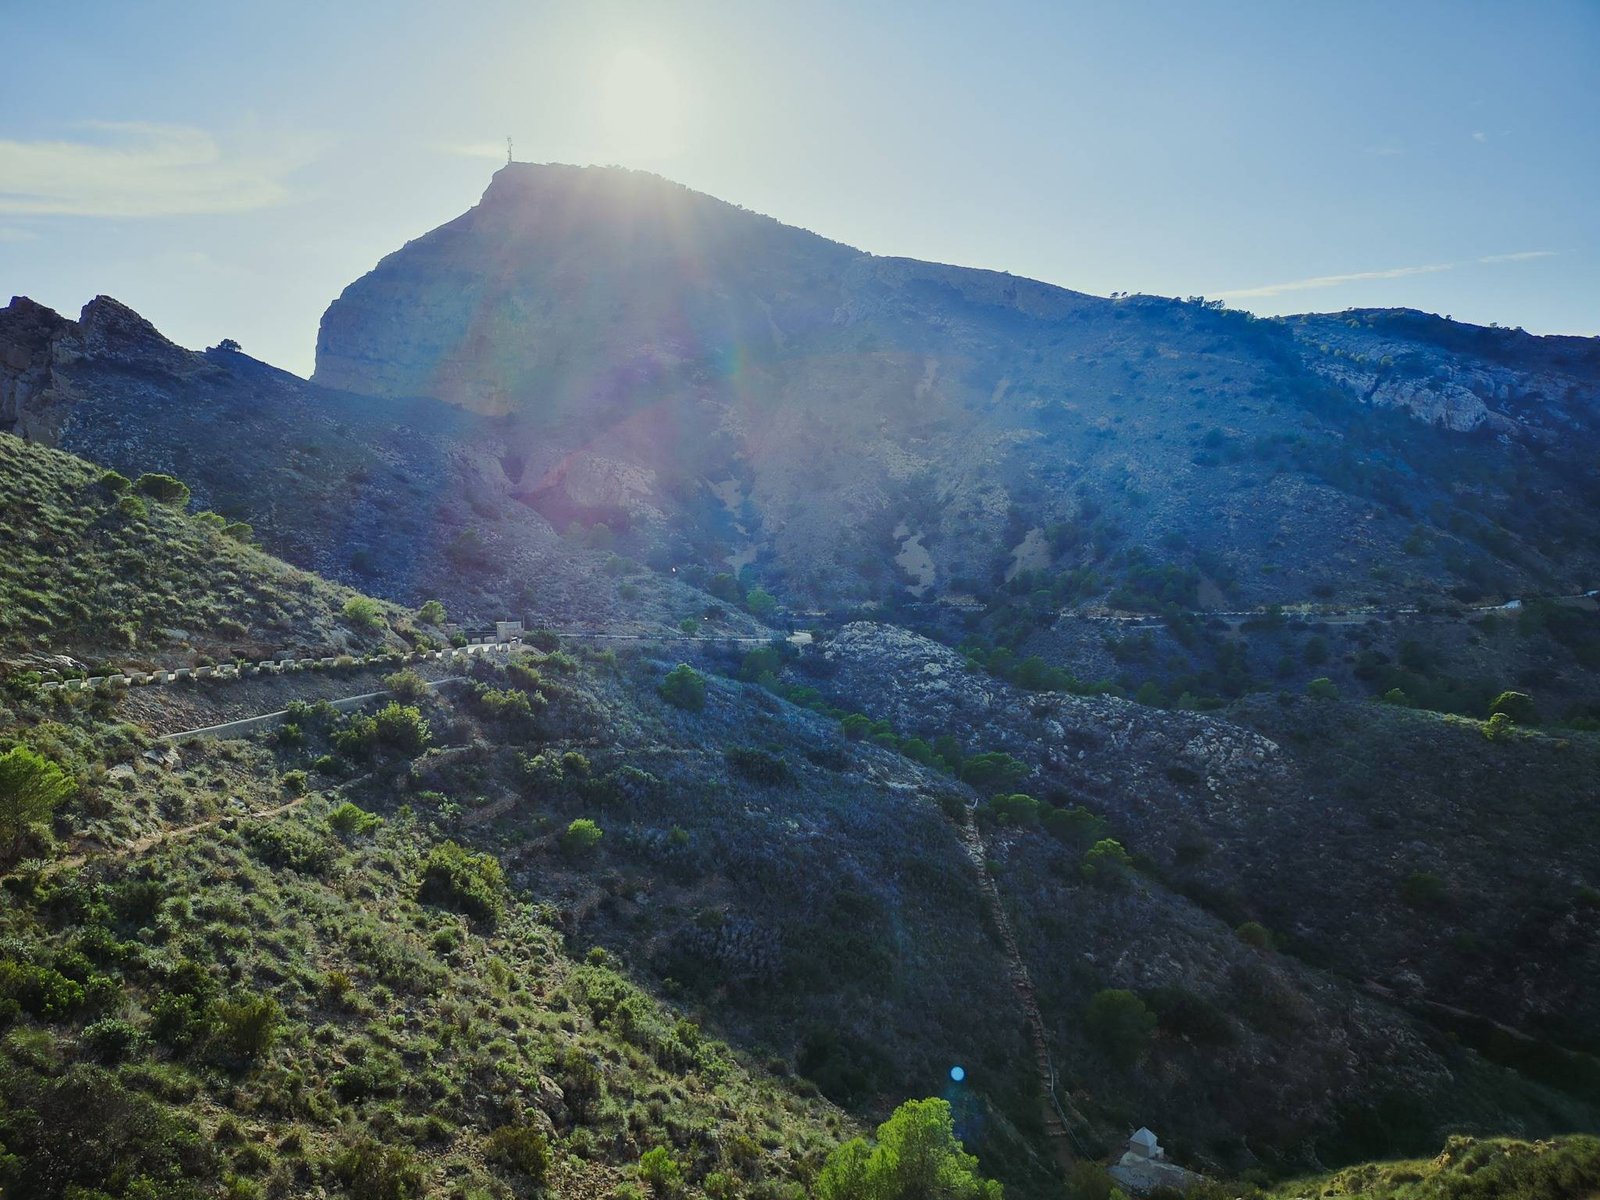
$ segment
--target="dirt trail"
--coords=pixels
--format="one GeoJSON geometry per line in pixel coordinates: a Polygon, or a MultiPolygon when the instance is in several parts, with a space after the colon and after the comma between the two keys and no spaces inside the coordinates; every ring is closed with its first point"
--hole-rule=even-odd
{"type": "MultiPolygon", "coordinates": [[[[308,794],[271,809],[245,813],[230,813],[187,826],[156,831],[117,846],[92,853],[76,853],[50,861],[39,873],[39,877],[47,877],[63,870],[78,868],[98,860],[131,858],[142,854],[165,842],[179,839],[218,825],[227,820],[265,820],[274,818],[302,806],[314,797],[308,794]]],[[[0,877],[8,879],[17,877],[18,871],[0,877]]]]}
{"type": "MultiPolygon", "coordinates": [[[[297,809],[318,797],[330,797],[371,778],[371,772],[339,784],[322,792],[309,793],[272,808],[248,812],[230,812],[191,825],[155,831],[120,845],[91,853],[77,853],[53,860],[38,873],[42,877],[47,877],[60,871],[84,866],[92,861],[125,859],[141,855],[167,842],[177,840],[230,821],[262,821],[271,820],[297,809]]],[[[0,880],[18,877],[18,871],[2,876],[0,880]]]]}
{"type": "MultiPolygon", "coordinates": [[[[1068,1124],[1068,1110],[1057,1094],[1057,1075],[1048,1052],[1045,1027],[1032,983],[996,886],[988,868],[986,847],[976,823],[976,805],[967,807],[962,841],[977,873],[984,901],[999,932],[1009,966],[1009,975],[1028,1025],[1041,1092],[1041,1114],[1052,1152],[1065,1177],[1069,1179],[1074,1162],[1075,1140],[1068,1124]]],[[[1072,1110],[1071,1117],[1081,1124],[1085,1123],[1081,1115],[1072,1110]]]]}

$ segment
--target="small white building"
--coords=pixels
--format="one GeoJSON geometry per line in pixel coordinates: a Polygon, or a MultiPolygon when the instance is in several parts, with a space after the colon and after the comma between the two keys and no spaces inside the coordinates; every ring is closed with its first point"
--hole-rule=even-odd
{"type": "Polygon", "coordinates": [[[1165,1152],[1160,1146],[1156,1135],[1147,1127],[1140,1127],[1129,1139],[1124,1159],[1131,1158],[1148,1162],[1165,1159],[1165,1152]]]}
{"type": "Polygon", "coordinates": [[[1201,1180],[1201,1176],[1167,1161],[1165,1151],[1160,1145],[1156,1135],[1147,1127],[1141,1127],[1129,1137],[1125,1150],[1119,1159],[1108,1168],[1108,1174],[1117,1185],[1132,1195],[1143,1196],[1160,1187],[1170,1188],[1183,1193],[1201,1180]]]}

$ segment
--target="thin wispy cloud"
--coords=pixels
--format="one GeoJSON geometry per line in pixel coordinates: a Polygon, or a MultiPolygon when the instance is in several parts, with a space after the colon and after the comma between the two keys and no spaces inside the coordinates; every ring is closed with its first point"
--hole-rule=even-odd
{"type": "Polygon", "coordinates": [[[1478,258],[1475,262],[1487,264],[1524,261],[1555,256],[1556,252],[1548,250],[1538,250],[1506,254],[1485,256],[1478,258]]]}
{"type": "Polygon", "coordinates": [[[0,226],[0,243],[19,243],[37,240],[38,235],[31,230],[8,226],[0,226]]]}
{"type": "Polygon", "coordinates": [[[1248,288],[1211,293],[1216,299],[1237,300],[1266,298],[1288,293],[1337,287],[1346,284],[1395,279],[1450,271],[1466,265],[1518,262],[1555,256],[1556,251],[1537,250],[1485,256],[1463,261],[1407,266],[1376,270],[1312,277],[1248,288]]]}
{"type": "Polygon", "coordinates": [[[85,135],[75,140],[0,140],[0,214],[132,218],[242,212],[273,206],[290,198],[286,177],[313,157],[308,147],[280,148],[266,152],[226,153],[211,134],[191,126],[95,122],[77,126],[85,135]]]}
{"type": "Polygon", "coordinates": [[[1481,144],[1488,142],[1488,134],[1484,131],[1478,130],[1471,133],[1472,140],[1481,144]]]}

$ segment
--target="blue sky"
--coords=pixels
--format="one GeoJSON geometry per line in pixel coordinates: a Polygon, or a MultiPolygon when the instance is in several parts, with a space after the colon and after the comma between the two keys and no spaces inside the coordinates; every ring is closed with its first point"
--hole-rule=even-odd
{"type": "Polygon", "coordinates": [[[97,292],[118,296],[187,346],[234,337],[259,358],[308,374],[319,315],[342,288],[391,250],[473,205],[512,135],[519,160],[635,165],[866,250],[1011,271],[1086,291],[1210,296],[1263,314],[1399,304],[1542,332],[1600,333],[1600,0],[1535,3],[941,3],[473,3],[347,0],[215,4],[81,1],[0,11],[8,70],[0,74],[0,292],[26,294],[71,314],[97,292]]]}

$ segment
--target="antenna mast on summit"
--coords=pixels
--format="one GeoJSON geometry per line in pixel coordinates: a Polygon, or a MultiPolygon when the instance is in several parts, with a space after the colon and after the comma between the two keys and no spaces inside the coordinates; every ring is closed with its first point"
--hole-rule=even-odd
{"type": "Polygon", "coordinates": [[[506,139],[507,151],[507,164],[508,166],[512,164],[512,138],[508,135],[506,139]]]}

